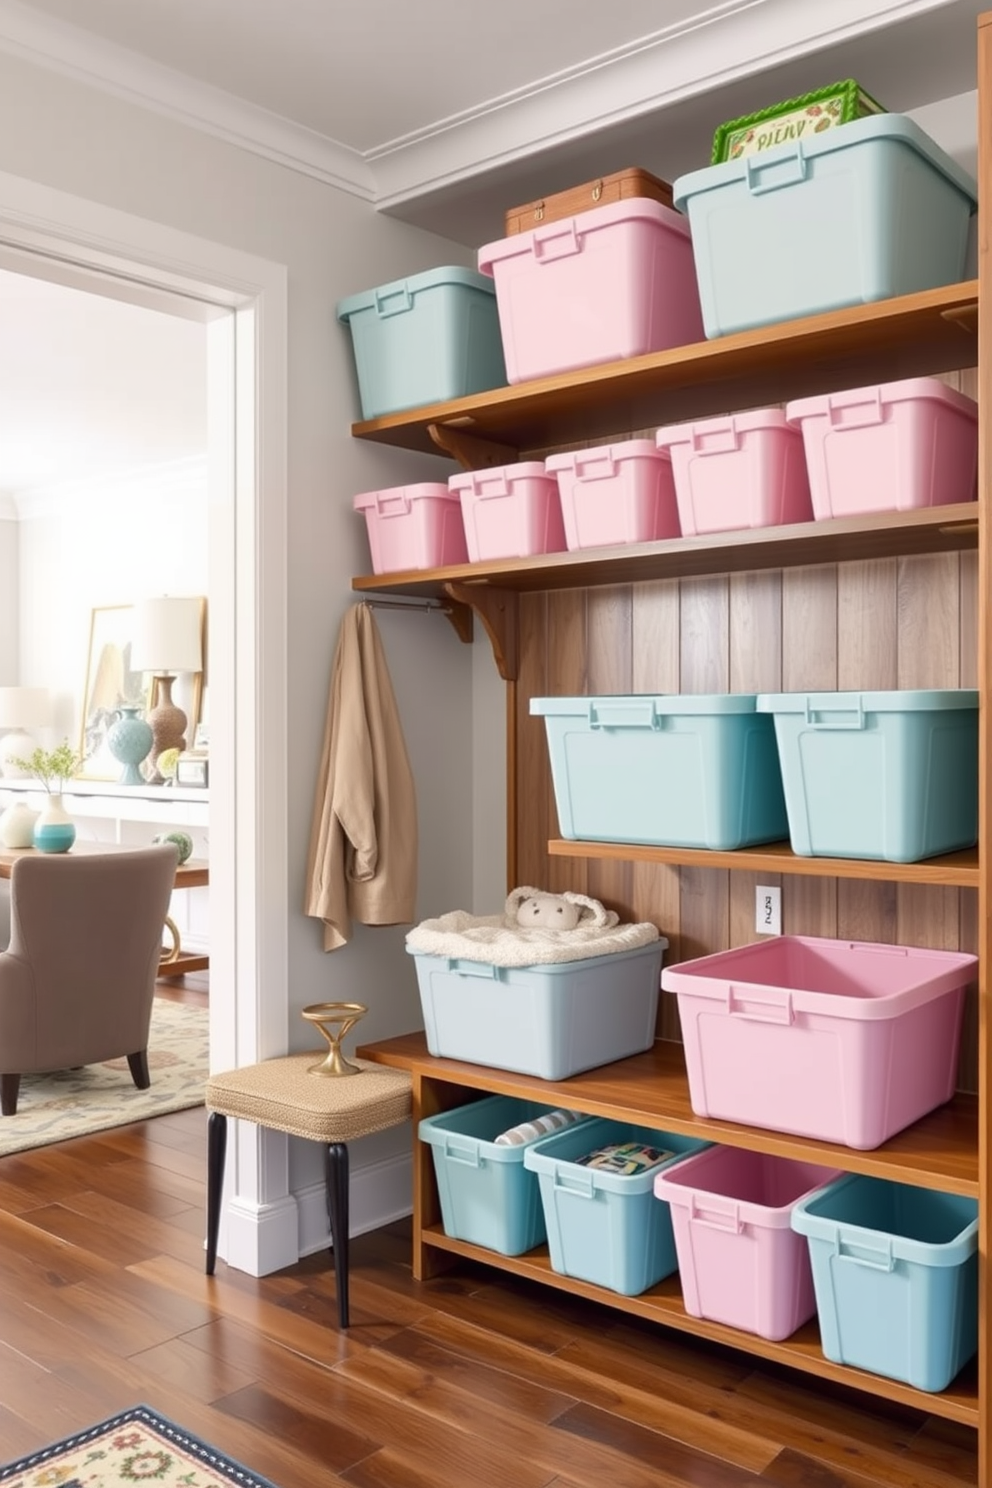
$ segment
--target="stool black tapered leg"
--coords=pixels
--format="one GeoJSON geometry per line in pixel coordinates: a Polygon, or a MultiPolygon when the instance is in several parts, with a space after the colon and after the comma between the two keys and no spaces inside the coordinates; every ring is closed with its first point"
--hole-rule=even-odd
{"type": "Polygon", "coordinates": [[[206,1275],[213,1275],[215,1267],[227,1142],[227,1117],[221,1113],[211,1110],[208,1120],[207,1211],[206,1275]]]}
{"type": "Polygon", "coordinates": [[[349,1265],[349,1158],[347,1145],[343,1143],[331,1143],[325,1149],[325,1173],[327,1204],[334,1258],[337,1293],[339,1325],[343,1330],[349,1327],[348,1269],[349,1265]]]}

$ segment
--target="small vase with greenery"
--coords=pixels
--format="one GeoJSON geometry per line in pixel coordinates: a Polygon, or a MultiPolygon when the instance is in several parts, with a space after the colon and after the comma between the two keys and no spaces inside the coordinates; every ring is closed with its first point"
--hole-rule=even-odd
{"type": "Polygon", "coordinates": [[[77,776],[83,761],[65,740],[53,750],[35,749],[29,758],[16,762],[40,780],[49,797],[49,803],[40,813],[35,823],[33,834],[34,847],[44,852],[65,852],[73,845],[77,831],[62,803],[62,795],[66,782],[77,776]]]}

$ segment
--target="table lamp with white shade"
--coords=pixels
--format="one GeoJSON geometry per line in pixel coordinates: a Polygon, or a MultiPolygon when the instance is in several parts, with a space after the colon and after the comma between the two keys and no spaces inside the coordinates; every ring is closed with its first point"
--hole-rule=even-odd
{"type": "MultiPolygon", "coordinates": [[[[131,664],[133,670],[153,674],[152,706],[145,717],[154,734],[149,758],[154,764],[167,749],[185,749],[188,720],[185,711],[172,700],[172,686],[177,673],[201,671],[203,598],[160,596],[135,603],[131,664]]],[[[160,784],[163,778],[157,768],[151,780],[160,784]]]]}
{"type": "Polygon", "coordinates": [[[39,744],[31,731],[48,726],[51,721],[51,697],[48,688],[7,686],[0,688],[0,729],[8,730],[0,741],[0,772],[6,778],[27,778],[32,772],[14,761],[28,759],[39,744]]]}

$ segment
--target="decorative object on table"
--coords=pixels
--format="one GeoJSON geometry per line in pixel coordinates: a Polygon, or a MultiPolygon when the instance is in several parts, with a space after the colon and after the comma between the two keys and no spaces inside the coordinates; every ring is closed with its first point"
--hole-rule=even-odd
{"type": "Polygon", "coordinates": [[[217,1488],[226,1483],[241,1488],[275,1488],[269,1479],[253,1472],[147,1406],[137,1405],[0,1468],[0,1483],[15,1482],[18,1488],[39,1488],[53,1484],[84,1484],[89,1488],[132,1488],[135,1483],[152,1482],[163,1488],[217,1488]]]}
{"type": "Polygon", "coordinates": [[[861,118],[888,111],[852,79],[847,79],[721,124],[714,134],[711,163],[716,164],[760,153],[781,144],[800,142],[829,128],[861,118]]]}
{"type": "Polygon", "coordinates": [[[146,783],[138,767],[147,757],[154,741],[152,727],[141,716],[141,707],[124,704],[116,710],[116,720],[108,731],[106,740],[109,751],[124,767],[118,781],[123,786],[139,786],[146,783]]]}
{"type": "Polygon", "coordinates": [[[176,785],[207,788],[209,781],[209,758],[206,750],[195,749],[180,753],[177,759],[175,778],[176,785]]]}
{"type": "Polygon", "coordinates": [[[170,842],[176,846],[179,854],[179,864],[181,865],[189,859],[193,850],[193,840],[189,833],[178,829],[157,834],[152,840],[154,844],[170,842]]]}
{"type": "Polygon", "coordinates": [[[14,761],[30,754],[38,744],[31,731],[46,726],[51,722],[51,698],[48,689],[32,687],[0,687],[0,729],[9,730],[0,741],[0,771],[6,778],[23,778],[27,772],[14,761]]]}
{"type": "Polygon", "coordinates": [[[92,610],[78,749],[83,761],[81,773],[85,778],[116,781],[120,772],[119,765],[107,746],[107,734],[115,721],[118,710],[123,704],[146,708],[149,702],[143,674],[132,666],[134,610],[131,604],[97,607],[92,610]]]}
{"type": "Polygon", "coordinates": [[[317,1064],[310,1066],[308,1072],[315,1075],[337,1077],[361,1074],[361,1067],[348,1061],[341,1053],[341,1043],[349,1031],[368,1011],[367,1005],[345,1002],[326,1002],[311,1005],[303,1009],[302,1014],[304,1019],[319,1028],[329,1045],[329,1051],[325,1059],[317,1064]]]}
{"type": "Polygon", "coordinates": [[[155,760],[155,769],[165,784],[174,784],[176,780],[178,763],[182,751],[175,747],[171,747],[161,752],[155,760]]]}
{"type": "Polygon", "coordinates": [[[72,847],[76,836],[76,828],[63,804],[62,795],[66,782],[78,774],[82,763],[79,754],[72,750],[66,738],[53,750],[35,749],[27,759],[15,761],[28,772],[40,780],[48,796],[48,801],[37,817],[33,833],[33,845],[43,852],[63,852],[72,847]]]}
{"type": "MultiPolygon", "coordinates": [[[[156,761],[164,751],[174,748],[181,750],[186,747],[186,732],[195,728],[196,720],[172,699],[172,689],[179,673],[202,674],[205,600],[201,597],[159,596],[135,604],[133,662],[135,668],[152,674],[152,705],[146,716],[153,731],[151,758],[156,761]]],[[[157,767],[151,777],[153,783],[162,783],[163,779],[157,767]]]]}
{"type": "Polygon", "coordinates": [[[28,806],[27,801],[17,800],[8,805],[0,816],[0,844],[9,849],[29,848],[33,846],[33,831],[39,813],[28,806]]]}

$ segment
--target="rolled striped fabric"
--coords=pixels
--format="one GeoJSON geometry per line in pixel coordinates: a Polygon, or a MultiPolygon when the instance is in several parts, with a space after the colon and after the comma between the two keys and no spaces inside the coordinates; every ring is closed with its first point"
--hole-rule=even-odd
{"type": "Polygon", "coordinates": [[[496,1145],[521,1145],[566,1126],[580,1119],[583,1113],[565,1109],[556,1109],[522,1123],[500,1134],[494,1139],[496,1145]]]}

